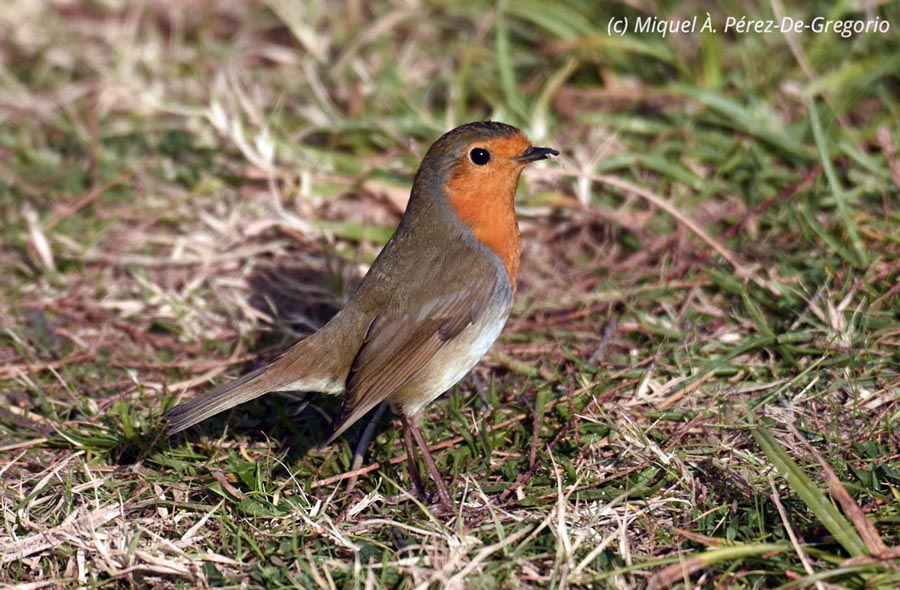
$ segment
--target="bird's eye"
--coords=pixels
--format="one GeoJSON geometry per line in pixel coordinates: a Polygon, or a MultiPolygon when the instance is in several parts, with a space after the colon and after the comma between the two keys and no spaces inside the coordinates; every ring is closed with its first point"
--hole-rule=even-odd
{"type": "Polygon", "coordinates": [[[491,158],[491,154],[486,150],[482,148],[473,148],[469,153],[469,157],[473,163],[479,166],[484,166],[489,162],[491,158]]]}

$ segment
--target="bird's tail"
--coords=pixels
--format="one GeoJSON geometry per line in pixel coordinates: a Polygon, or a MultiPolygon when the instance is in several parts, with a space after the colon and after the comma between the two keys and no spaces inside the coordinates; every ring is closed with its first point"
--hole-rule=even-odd
{"type": "Polygon", "coordinates": [[[177,433],[209,417],[261,396],[275,389],[267,377],[266,367],[262,367],[234,381],[213,390],[192,398],[170,409],[164,416],[168,423],[166,429],[169,434],[177,433]]]}
{"type": "Polygon", "coordinates": [[[347,376],[357,352],[355,347],[342,345],[344,341],[361,342],[372,320],[370,312],[349,305],[316,333],[297,343],[269,364],[223,386],[185,401],[168,411],[163,417],[168,421],[167,432],[173,435],[209,417],[273,391],[315,392],[334,395],[343,393],[347,376]]]}

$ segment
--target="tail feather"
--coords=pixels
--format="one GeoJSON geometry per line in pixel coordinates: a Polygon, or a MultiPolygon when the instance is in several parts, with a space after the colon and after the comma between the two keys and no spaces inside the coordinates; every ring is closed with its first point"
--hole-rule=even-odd
{"type": "Polygon", "coordinates": [[[315,392],[336,395],[344,391],[346,379],[358,350],[354,347],[341,344],[345,341],[361,342],[372,320],[370,311],[358,306],[347,306],[316,333],[297,343],[269,364],[223,386],[185,401],[168,411],[164,416],[168,423],[166,429],[169,434],[177,433],[209,417],[273,391],[315,392]]]}
{"type": "Polygon", "coordinates": [[[266,377],[266,367],[262,367],[234,381],[213,390],[192,398],[176,406],[165,413],[164,417],[168,423],[166,429],[169,434],[175,434],[209,417],[261,396],[275,389],[266,377]]]}
{"type": "Polygon", "coordinates": [[[364,405],[351,409],[353,410],[345,415],[343,407],[340,415],[331,426],[331,432],[326,441],[322,444],[320,448],[324,448],[330,445],[361,418],[381,402],[381,400],[376,399],[364,405]]]}

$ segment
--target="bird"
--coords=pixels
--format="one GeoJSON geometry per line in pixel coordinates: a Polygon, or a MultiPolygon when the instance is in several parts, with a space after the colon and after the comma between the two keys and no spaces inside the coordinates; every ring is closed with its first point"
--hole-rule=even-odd
{"type": "Polygon", "coordinates": [[[168,434],[175,434],[209,417],[270,392],[287,391],[343,395],[342,405],[325,445],[330,444],[374,407],[386,401],[401,420],[411,482],[418,496],[426,497],[414,456],[413,438],[437,488],[438,502],[444,508],[452,507],[452,499],[429,449],[421,426],[425,407],[466,376],[498,338],[508,319],[517,285],[521,245],[514,201],[521,173],[527,164],[560,154],[554,148],[534,147],[521,129],[492,120],[464,124],[445,133],[428,149],[415,175],[408,204],[399,225],[343,308],[317,332],[299,341],[264,366],[222,386],[182,402],[164,414],[168,434]]]}

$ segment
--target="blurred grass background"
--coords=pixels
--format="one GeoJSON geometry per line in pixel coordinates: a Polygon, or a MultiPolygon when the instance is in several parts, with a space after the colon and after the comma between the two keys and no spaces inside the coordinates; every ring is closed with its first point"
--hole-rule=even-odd
{"type": "Polygon", "coordinates": [[[900,2],[629,2],[537,1],[154,2],[5,0],[0,11],[0,538],[0,583],[24,588],[209,587],[314,588],[897,588],[900,415],[900,53],[900,2]],[[291,400],[264,399],[215,418],[170,443],[158,434],[159,414],[178,399],[240,374],[326,321],[351,291],[398,222],[420,156],[441,133],[458,124],[488,118],[519,125],[536,144],[558,147],[563,157],[528,170],[519,191],[524,254],[519,300],[502,339],[470,378],[429,408],[428,436],[461,507],[449,521],[401,495],[408,482],[398,431],[385,416],[355,488],[345,488],[360,427],[326,450],[317,450],[335,402],[323,399],[295,417],[291,400]],[[778,19],[784,14],[803,20],[883,20],[890,31],[855,35],[724,32],[725,18],[778,19]],[[708,12],[716,33],[634,33],[635,18],[704,21],[708,12]],[[610,20],[628,18],[632,32],[610,36],[610,20]]]}

